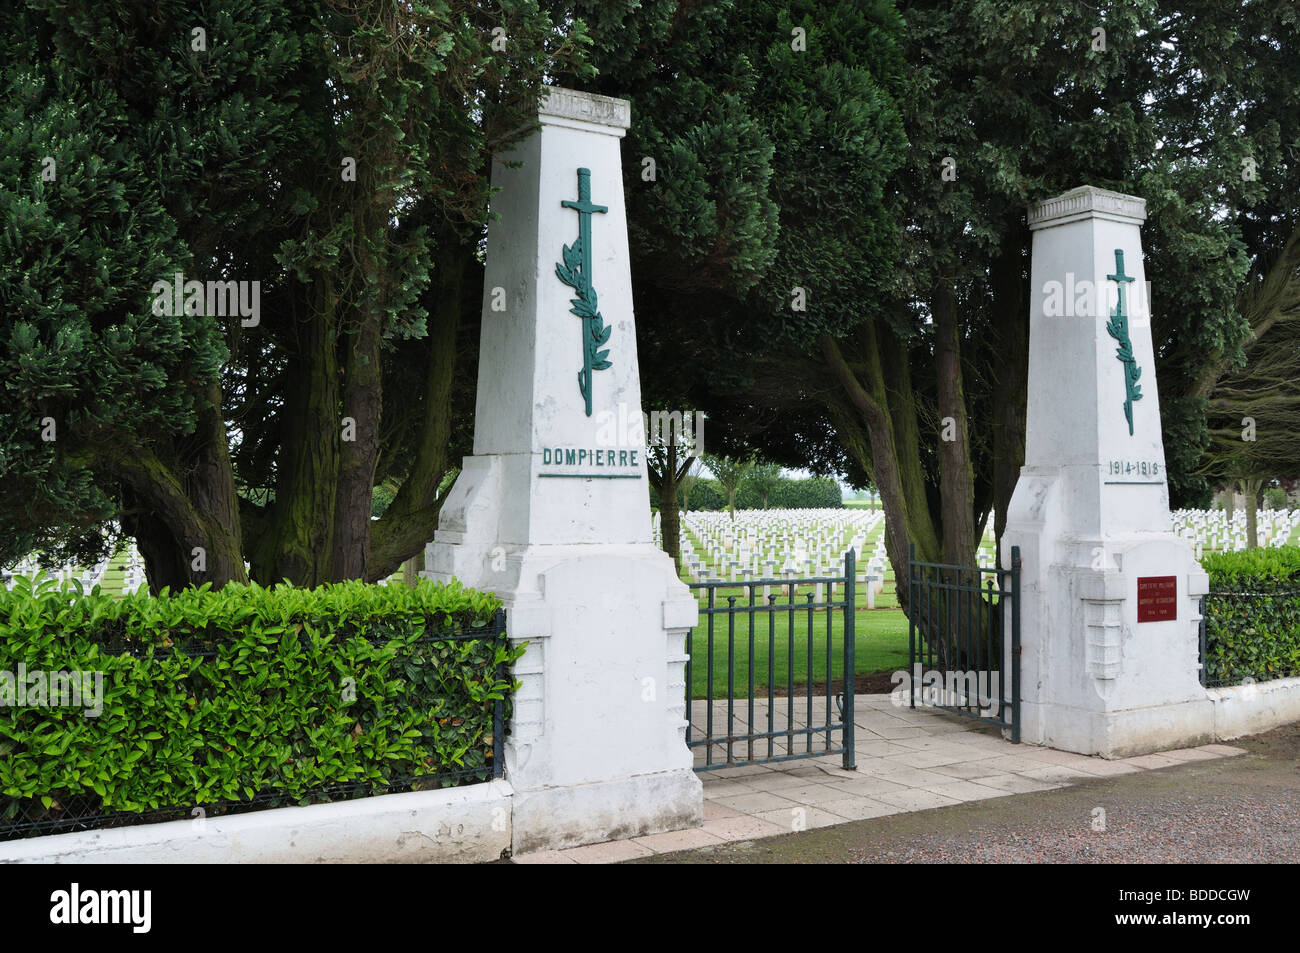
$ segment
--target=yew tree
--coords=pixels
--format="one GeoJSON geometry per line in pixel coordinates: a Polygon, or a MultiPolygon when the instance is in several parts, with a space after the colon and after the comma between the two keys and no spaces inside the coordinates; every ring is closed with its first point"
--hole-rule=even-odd
{"type": "Polygon", "coordinates": [[[583,39],[582,24],[528,0],[457,4],[316,0],[215,0],[198,11],[182,0],[110,0],[85,8],[31,1],[0,8],[0,58],[7,120],[1,159],[0,350],[8,397],[0,412],[0,530],[8,562],[34,550],[51,559],[94,557],[114,524],[138,543],[152,589],[247,578],[303,584],[389,575],[432,536],[447,476],[468,433],[479,243],[487,217],[489,158],[529,130],[545,72],[568,63],[583,39]],[[179,272],[188,280],[257,283],[260,303],[256,324],[199,307],[160,315],[149,298],[153,283],[179,272]],[[375,484],[397,486],[382,520],[370,520],[375,484]]]}

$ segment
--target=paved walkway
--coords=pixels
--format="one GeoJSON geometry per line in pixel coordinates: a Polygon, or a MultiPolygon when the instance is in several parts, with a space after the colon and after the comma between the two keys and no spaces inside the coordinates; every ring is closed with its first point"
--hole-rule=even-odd
{"type": "MultiPolygon", "coordinates": [[[[762,838],[860,820],[1064,787],[1086,780],[1140,772],[1243,753],[1241,748],[1218,744],[1112,761],[1005,741],[998,730],[959,716],[895,706],[888,695],[867,695],[856,699],[856,771],[843,771],[841,755],[704,772],[704,824],[700,828],[514,857],[514,863],[609,863],[687,849],[762,838]]],[[[797,698],[792,723],[796,728],[806,725],[807,699],[797,698]]],[[[813,699],[813,725],[824,720],[826,698],[813,699]]],[[[772,717],[784,731],[787,702],[779,698],[772,717]]],[[[765,701],[756,704],[754,722],[767,730],[765,701]]],[[[696,702],[692,712],[692,724],[701,724],[706,715],[703,702],[696,702]]],[[[748,757],[748,746],[736,748],[736,758],[748,757]]],[[[766,757],[766,743],[754,752],[766,757]]]]}

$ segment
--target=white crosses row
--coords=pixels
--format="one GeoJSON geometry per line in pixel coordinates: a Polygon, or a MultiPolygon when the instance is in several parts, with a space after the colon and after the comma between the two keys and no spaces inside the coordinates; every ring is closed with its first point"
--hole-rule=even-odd
{"type": "MultiPolygon", "coordinates": [[[[1206,551],[1239,551],[1247,548],[1246,529],[1246,511],[1238,508],[1230,515],[1223,509],[1207,510],[1175,510],[1172,514],[1173,531],[1188,541],[1199,560],[1206,551]]],[[[1259,547],[1279,547],[1288,544],[1300,526],[1300,509],[1284,510],[1257,510],[1256,522],[1259,547]]]]}
{"type": "MultiPolygon", "coordinates": [[[[857,555],[859,581],[873,583],[866,588],[870,603],[881,589],[888,561],[884,543],[882,512],[862,509],[806,509],[798,510],[739,510],[734,521],[727,512],[694,512],[681,514],[680,556],[683,566],[695,581],[730,581],[742,584],[751,581],[841,576],[845,552],[852,547],[857,555]]],[[[656,512],[653,524],[654,541],[661,543],[660,519],[656,512]]],[[[815,584],[814,601],[821,601],[822,584],[815,584]]],[[[764,585],[761,592],[765,599],[772,593],[772,586],[764,585]]]]}
{"type": "MultiPolygon", "coordinates": [[[[35,557],[29,556],[15,565],[0,571],[0,577],[7,589],[12,590],[19,577],[26,577],[36,582],[51,579],[61,586],[77,579],[87,593],[93,586],[103,584],[111,561],[106,558],[89,567],[82,567],[70,562],[47,571],[41,568],[35,557]]],[[[133,543],[128,542],[123,553],[118,557],[125,566],[123,593],[133,593],[146,584],[144,562],[133,543]]]]}

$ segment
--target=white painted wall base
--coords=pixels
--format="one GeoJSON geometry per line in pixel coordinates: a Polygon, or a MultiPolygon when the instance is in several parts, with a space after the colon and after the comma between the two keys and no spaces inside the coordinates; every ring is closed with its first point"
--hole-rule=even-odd
{"type": "Polygon", "coordinates": [[[568,786],[516,793],[514,800],[514,853],[518,854],[640,836],[699,826],[702,822],[702,783],[692,769],[684,769],[612,781],[568,786]]]}
{"type": "Polygon", "coordinates": [[[1253,684],[1209,689],[1208,694],[1213,706],[1215,735],[1220,740],[1229,740],[1251,734],[1267,731],[1285,724],[1300,722],[1300,676],[1253,684]]]}
{"type": "Polygon", "coordinates": [[[1214,702],[1207,698],[1178,703],[1169,703],[1146,707],[1111,711],[1100,711],[1055,704],[1044,705],[1022,702],[1022,741],[1062,750],[1114,759],[1211,743],[1216,740],[1214,702]]]}
{"type": "Polygon", "coordinates": [[[0,863],[415,863],[484,862],[498,859],[511,845],[511,786],[501,780],[441,790],[388,795],[303,807],[282,808],[202,820],[190,820],[57,835],[0,843],[0,863]]]}

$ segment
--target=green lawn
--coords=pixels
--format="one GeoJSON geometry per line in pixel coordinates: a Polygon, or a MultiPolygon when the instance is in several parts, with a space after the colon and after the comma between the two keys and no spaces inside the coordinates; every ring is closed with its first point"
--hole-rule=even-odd
{"type": "MultiPolygon", "coordinates": [[[[811,612],[812,675],[810,680],[808,659],[810,620],[809,610],[794,610],[793,639],[791,635],[791,614],[787,606],[778,606],[776,613],[761,609],[752,613],[754,686],[757,693],[766,694],[770,672],[776,688],[783,689],[789,686],[790,654],[793,647],[793,678],[796,694],[805,694],[807,683],[825,683],[827,671],[827,612],[823,610],[811,612]]],[[[862,674],[908,667],[908,623],[899,608],[867,610],[863,604],[855,614],[855,673],[862,674]]],[[[749,687],[751,613],[738,611],[734,616],[734,677],[738,695],[746,695],[749,687]]],[[[706,698],[709,642],[708,617],[702,614],[692,638],[691,692],[694,698],[706,698]]],[[[713,656],[715,697],[726,697],[728,681],[729,635],[727,614],[714,615],[713,656]]],[[[843,610],[834,610],[831,622],[832,678],[843,678],[843,610]]],[[[737,610],[748,601],[737,599],[737,610]]],[[[717,603],[725,607],[726,599],[719,599],[717,603]]]]}

